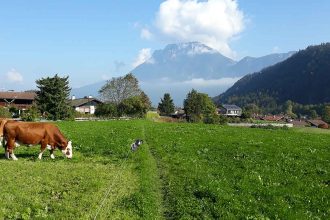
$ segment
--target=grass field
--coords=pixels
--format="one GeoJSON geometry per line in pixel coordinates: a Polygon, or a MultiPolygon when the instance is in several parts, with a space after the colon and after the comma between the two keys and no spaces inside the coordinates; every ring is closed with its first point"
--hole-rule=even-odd
{"type": "MultiPolygon", "coordinates": [[[[63,133],[73,141],[75,157],[71,160],[64,159],[58,150],[54,161],[49,158],[49,153],[45,153],[42,162],[36,159],[39,151],[39,147],[18,147],[15,152],[19,161],[10,161],[0,158],[0,203],[0,219],[220,219],[329,219],[330,215],[329,195],[330,171],[330,135],[326,133],[312,133],[307,130],[275,130],[239,128],[215,125],[176,123],[158,123],[140,120],[126,121],[84,122],[63,122],[57,123],[63,133]],[[130,152],[130,145],[136,138],[141,138],[146,142],[135,152],[130,152]]],[[[4,150],[0,149],[0,154],[4,155],[4,150]]]]}

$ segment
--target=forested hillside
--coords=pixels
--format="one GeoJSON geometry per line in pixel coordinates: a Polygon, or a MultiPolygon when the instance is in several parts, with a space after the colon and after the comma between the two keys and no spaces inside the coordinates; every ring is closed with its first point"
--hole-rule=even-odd
{"type": "Polygon", "coordinates": [[[234,103],[243,106],[253,103],[261,107],[266,107],[271,108],[284,103],[288,100],[305,105],[313,104],[330,103],[330,43],[325,43],[317,46],[310,46],[305,49],[298,52],[291,57],[284,61],[262,70],[262,71],[247,75],[234,84],[233,86],[224,93],[214,98],[217,103],[234,103]]]}

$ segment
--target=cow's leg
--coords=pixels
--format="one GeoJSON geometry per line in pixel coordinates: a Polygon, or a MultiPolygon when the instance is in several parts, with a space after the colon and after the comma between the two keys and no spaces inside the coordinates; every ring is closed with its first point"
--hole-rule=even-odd
{"type": "Polygon", "coordinates": [[[39,154],[38,159],[40,159],[41,161],[42,157],[42,156],[45,150],[46,150],[47,145],[43,140],[41,143],[41,150],[39,154]]]}
{"type": "Polygon", "coordinates": [[[55,159],[55,157],[53,153],[54,153],[54,150],[51,145],[47,144],[47,148],[50,152],[50,155],[51,159],[55,159]]]}
{"type": "Polygon", "coordinates": [[[10,157],[14,160],[18,160],[16,156],[15,157],[14,152],[15,140],[13,139],[9,139],[7,143],[5,156],[6,156],[7,159],[11,158],[10,157]]]}
{"type": "Polygon", "coordinates": [[[50,155],[51,159],[55,159],[54,153],[54,149],[50,149],[50,155]]]}

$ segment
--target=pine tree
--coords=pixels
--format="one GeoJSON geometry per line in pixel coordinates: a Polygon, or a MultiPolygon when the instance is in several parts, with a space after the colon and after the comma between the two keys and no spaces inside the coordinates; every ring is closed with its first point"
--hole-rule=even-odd
{"type": "Polygon", "coordinates": [[[39,90],[37,92],[36,102],[39,110],[44,115],[49,119],[54,120],[64,119],[69,118],[72,111],[71,107],[70,107],[68,99],[71,89],[69,86],[68,76],[61,78],[57,74],[53,77],[42,78],[36,81],[37,86],[39,90]]]}
{"type": "Polygon", "coordinates": [[[161,99],[161,101],[158,105],[158,110],[159,110],[161,115],[165,115],[169,116],[170,114],[174,112],[174,104],[169,93],[165,93],[163,99],[161,99]]]}

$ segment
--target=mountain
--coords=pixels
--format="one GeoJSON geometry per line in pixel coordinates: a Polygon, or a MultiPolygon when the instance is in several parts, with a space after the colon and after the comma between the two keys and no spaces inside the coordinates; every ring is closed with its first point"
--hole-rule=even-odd
{"type": "Polygon", "coordinates": [[[183,81],[200,78],[208,80],[209,79],[217,79],[227,77],[240,77],[252,72],[259,71],[268,66],[284,60],[291,56],[294,52],[278,54],[273,54],[257,58],[251,57],[246,57],[239,61],[238,62],[224,56],[217,51],[199,42],[188,42],[190,43],[171,44],[167,45],[163,50],[156,50],[153,54],[151,58],[131,71],[140,81],[156,81],[162,79],[170,79],[178,81],[183,81]]]}
{"type": "MultiPolygon", "coordinates": [[[[243,76],[252,72],[259,71],[265,67],[276,63],[282,61],[291,56],[294,52],[279,54],[273,54],[257,58],[250,57],[246,57],[239,61],[235,61],[222,55],[218,51],[198,42],[188,42],[190,43],[169,44],[163,49],[154,51],[151,58],[131,71],[136,76],[140,83],[141,87],[147,94],[150,98],[154,106],[156,106],[165,93],[169,92],[174,101],[177,106],[182,106],[183,101],[187,93],[193,88],[201,92],[209,94],[209,96],[214,96],[227,89],[235,82],[243,76]]],[[[98,96],[98,91],[105,82],[105,81],[72,90],[71,94],[73,94],[77,97],[82,97],[88,95],[98,96]]]]}
{"type": "Polygon", "coordinates": [[[330,43],[326,43],[320,45],[307,47],[307,48],[296,53],[286,60],[277,64],[262,70],[262,71],[247,75],[238,81],[224,93],[213,99],[217,102],[225,102],[234,103],[240,105],[245,105],[249,103],[258,103],[262,105],[271,102],[279,104],[283,103],[288,100],[302,104],[317,104],[330,102],[330,43]]]}
{"type": "Polygon", "coordinates": [[[293,51],[290,51],[292,52],[284,53],[277,53],[264,56],[255,58],[256,57],[250,57],[248,56],[243,58],[230,68],[229,72],[230,72],[232,76],[243,76],[247,74],[245,73],[251,73],[259,71],[266,67],[273,65],[286,59],[290,57],[295,53],[297,52],[293,51]]]}
{"type": "Polygon", "coordinates": [[[222,55],[217,51],[203,44],[196,42],[192,42],[190,43],[172,44],[168,45],[162,50],[156,50],[148,61],[138,66],[131,71],[140,81],[152,81],[166,78],[178,80],[182,81],[197,78],[211,79],[218,77],[221,73],[224,77],[228,68],[236,62],[222,55]]]}
{"type": "Polygon", "coordinates": [[[97,97],[99,96],[98,92],[101,88],[104,84],[105,86],[106,81],[102,81],[95,83],[84,86],[77,88],[72,88],[70,95],[72,96],[73,95],[77,97],[78,98],[82,98],[86,96],[90,96],[97,97]]]}

